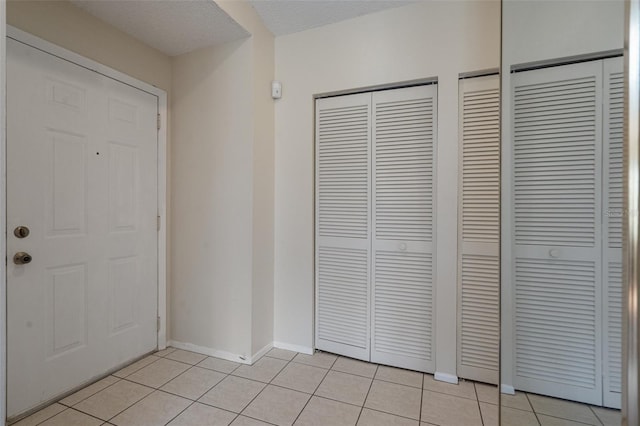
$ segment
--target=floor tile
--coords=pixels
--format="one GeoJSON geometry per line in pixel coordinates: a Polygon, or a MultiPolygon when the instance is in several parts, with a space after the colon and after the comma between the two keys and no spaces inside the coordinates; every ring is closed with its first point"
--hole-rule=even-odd
{"type": "Polygon", "coordinates": [[[237,414],[210,406],[196,402],[188,408],[168,424],[167,426],[227,426],[236,418],[237,414]]]}
{"type": "MultiPolygon", "coordinates": [[[[502,412],[501,416],[502,426],[540,426],[534,413],[530,411],[524,411],[502,406],[501,410],[502,412]]],[[[498,406],[490,403],[480,402],[480,408],[484,426],[498,426],[498,406]]]]}
{"type": "Polygon", "coordinates": [[[266,385],[262,383],[238,377],[228,376],[198,400],[200,402],[223,409],[239,413],[258,395],[266,385]]]}
{"type": "Polygon", "coordinates": [[[68,408],[60,404],[54,403],[42,409],[12,425],[13,426],[35,426],[41,423],[47,419],[54,416],[67,409],[68,408]]]}
{"type": "Polygon", "coordinates": [[[207,358],[207,356],[193,352],[178,349],[166,355],[165,358],[170,359],[188,364],[195,365],[207,358]]]}
{"type": "Polygon", "coordinates": [[[571,420],[554,417],[541,414],[538,414],[537,416],[542,426],[584,426],[586,423],[576,422],[571,420]]]}
{"type": "Polygon", "coordinates": [[[433,375],[429,374],[425,374],[424,377],[423,388],[435,392],[444,393],[450,395],[476,400],[476,396],[474,383],[469,381],[460,380],[458,384],[453,384],[441,381],[435,380],[433,375]]]}
{"type": "Polygon", "coordinates": [[[466,398],[425,390],[423,393],[422,412],[421,420],[427,422],[444,426],[482,426],[482,422],[477,401],[466,398]]]}
{"type": "Polygon", "coordinates": [[[531,394],[528,394],[528,398],[536,413],[565,419],[595,425],[600,425],[600,422],[587,405],[555,398],[531,394]]]}
{"type": "Polygon", "coordinates": [[[153,355],[161,357],[164,357],[169,354],[177,350],[177,349],[172,347],[168,347],[163,350],[157,352],[153,354],[153,355]]]}
{"type": "Polygon", "coordinates": [[[496,385],[492,385],[481,383],[475,383],[475,388],[478,401],[492,404],[497,405],[498,403],[498,388],[496,385]]]}
{"type": "Polygon", "coordinates": [[[238,416],[234,422],[232,422],[231,426],[271,426],[271,424],[250,418],[243,416],[238,416]]]}
{"type": "Polygon", "coordinates": [[[317,367],[296,363],[290,363],[273,379],[272,384],[307,393],[313,393],[326,375],[328,370],[317,367]]]}
{"type": "Polygon", "coordinates": [[[500,397],[500,404],[507,407],[514,408],[521,410],[529,411],[533,411],[525,392],[518,392],[513,395],[502,393],[500,397]]]}
{"type": "Polygon", "coordinates": [[[191,367],[186,364],[164,358],[160,358],[159,360],[139,370],[127,377],[128,380],[155,388],[159,388],[191,367]]]}
{"type": "Polygon", "coordinates": [[[402,385],[378,380],[374,380],[367,397],[364,406],[368,408],[388,413],[420,420],[420,411],[422,390],[417,388],[402,385]]]}
{"type": "Polygon", "coordinates": [[[59,402],[68,406],[72,406],[94,394],[114,384],[120,380],[120,379],[114,376],[108,376],[92,384],[65,398],[59,402]]]}
{"type": "Polygon", "coordinates": [[[331,368],[333,370],[356,375],[372,378],[376,375],[377,364],[374,364],[362,361],[344,357],[339,357],[336,361],[331,368]]]}
{"type": "Polygon", "coordinates": [[[189,399],[196,400],[218,383],[225,378],[226,374],[198,367],[193,367],[183,373],[164,385],[161,389],[167,392],[181,396],[189,399]]]}
{"type": "Polygon", "coordinates": [[[152,392],[154,389],[124,380],[123,380],[97,393],[75,405],[74,408],[81,411],[104,420],[108,420],[127,408],[134,404],[152,392]]]}
{"type": "Polygon", "coordinates": [[[423,374],[418,372],[403,369],[380,365],[377,370],[375,377],[375,379],[382,380],[399,384],[420,388],[422,388],[423,374]]]}
{"type": "Polygon", "coordinates": [[[196,365],[197,366],[217,371],[228,374],[234,371],[238,367],[243,364],[235,362],[213,357],[208,357],[196,365]]]}
{"type": "Polygon", "coordinates": [[[301,426],[324,426],[328,425],[335,426],[354,426],[358,420],[361,411],[360,407],[319,397],[313,396],[304,409],[294,424],[301,426]]]}
{"type": "Polygon", "coordinates": [[[109,421],[118,426],[149,426],[164,425],[175,417],[189,406],[193,402],[187,399],[160,391],[156,391],[151,394],[109,421]]]}
{"type": "Polygon", "coordinates": [[[287,363],[287,361],[268,357],[263,357],[250,366],[248,365],[242,365],[232,372],[233,375],[253,380],[262,381],[260,382],[268,383],[280,372],[287,363]]]}
{"type": "Polygon", "coordinates": [[[316,391],[316,395],[348,403],[362,406],[371,385],[372,380],[365,377],[357,376],[335,371],[329,371],[316,391]]]}
{"type": "Polygon", "coordinates": [[[120,378],[124,378],[141,369],[146,366],[147,366],[161,358],[154,355],[150,355],[137,361],[126,367],[112,374],[112,375],[120,378]]]}
{"type": "Polygon", "coordinates": [[[385,413],[364,408],[357,423],[358,426],[418,426],[418,421],[385,413]]]}
{"type": "Polygon", "coordinates": [[[538,426],[539,422],[535,413],[531,411],[526,411],[514,409],[509,407],[501,406],[501,419],[502,423],[501,426],[538,426]]]}
{"type": "Polygon", "coordinates": [[[99,426],[103,424],[103,421],[90,416],[70,408],[48,419],[39,425],[46,426],[99,426]]]}
{"type": "Polygon", "coordinates": [[[338,358],[336,355],[323,352],[316,352],[312,355],[302,354],[297,354],[292,361],[304,364],[329,369],[334,363],[338,358]]]}
{"type": "Polygon", "coordinates": [[[621,410],[610,409],[602,407],[591,407],[594,412],[603,424],[605,426],[619,426],[621,423],[621,410]]]}
{"type": "Polygon", "coordinates": [[[249,405],[242,413],[244,415],[278,425],[292,425],[305,406],[311,395],[271,385],[268,385],[249,405]]]}
{"type": "Polygon", "coordinates": [[[283,349],[277,348],[273,348],[265,355],[267,356],[284,360],[289,361],[293,359],[296,356],[297,352],[295,352],[283,349]]]}
{"type": "MultiPolygon", "coordinates": [[[[498,413],[498,405],[483,402],[479,402],[482,421],[484,426],[499,426],[498,413]]],[[[502,420],[503,424],[505,423],[504,418],[502,420]]],[[[503,416],[505,412],[503,409],[503,416]]]]}

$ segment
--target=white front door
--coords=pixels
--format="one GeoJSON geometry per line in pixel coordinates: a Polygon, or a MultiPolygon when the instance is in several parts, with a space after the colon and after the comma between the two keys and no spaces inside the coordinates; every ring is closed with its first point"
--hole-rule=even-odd
{"type": "Polygon", "coordinates": [[[18,415],[156,348],[157,288],[157,97],[11,39],[7,39],[7,176],[8,417],[18,415]],[[27,252],[29,263],[15,264],[14,254],[27,252]],[[29,229],[29,235],[21,238],[13,233],[20,225],[29,229]]]}

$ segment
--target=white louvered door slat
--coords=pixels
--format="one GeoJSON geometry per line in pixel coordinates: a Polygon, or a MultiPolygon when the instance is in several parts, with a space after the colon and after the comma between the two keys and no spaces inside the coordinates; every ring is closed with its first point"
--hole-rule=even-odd
{"type": "Polygon", "coordinates": [[[370,185],[371,94],[349,95],[316,100],[316,348],[369,361],[370,351],[370,185]]]}
{"type": "Polygon", "coordinates": [[[459,137],[460,141],[459,156],[459,216],[458,227],[459,243],[458,266],[458,318],[457,355],[458,377],[497,384],[499,365],[499,236],[500,230],[499,221],[500,209],[499,204],[500,184],[499,75],[459,80],[459,137]]]}
{"type": "Polygon", "coordinates": [[[612,58],[604,61],[604,129],[603,134],[604,194],[605,212],[604,210],[603,249],[604,264],[603,269],[604,305],[603,320],[603,404],[608,407],[621,408],[621,387],[622,371],[621,367],[622,295],[622,260],[623,164],[623,111],[624,83],[623,58],[612,58]]]}
{"type": "Polygon", "coordinates": [[[516,73],[512,79],[513,112],[512,229],[514,256],[512,281],[514,286],[514,384],[517,389],[594,404],[601,404],[602,398],[602,252],[602,62],[589,62],[516,73]]]}
{"type": "Polygon", "coordinates": [[[434,164],[436,141],[436,127],[437,85],[373,92],[373,134],[372,138],[373,172],[373,218],[372,228],[373,236],[371,361],[421,371],[434,372],[433,286],[434,268],[434,164]]]}

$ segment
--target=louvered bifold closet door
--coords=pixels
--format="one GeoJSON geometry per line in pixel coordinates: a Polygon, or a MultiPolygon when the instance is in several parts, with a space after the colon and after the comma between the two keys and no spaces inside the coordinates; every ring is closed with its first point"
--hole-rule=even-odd
{"type": "Polygon", "coordinates": [[[622,58],[612,58],[604,61],[604,130],[603,134],[604,176],[604,204],[603,255],[604,259],[603,272],[603,294],[604,298],[603,327],[603,404],[608,407],[621,408],[622,353],[621,348],[622,314],[622,238],[623,184],[623,116],[624,79],[622,58]]]}
{"type": "Polygon", "coordinates": [[[437,85],[433,85],[383,91],[373,93],[373,166],[372,283],[372,338],[371,361],[422,371],[434,372],[434,328],[433,324],[434,276],[434,192],[436,129],[437,85]]]}
{"type": "Polygon", "coordinates": [[[500,176],[500,130],[499,75],[494,75],[459,80],[459,168],[458,273],[457,370],[460,377],[494,384],[498,384],[499,354],[499,288],[500,266],[499,254],[500,176]]]}
{"type": "Polygon", "coordinates": [[[516,73],[512,79],[513,112],[512,233],[514,252],[513,280],[514,290],[514,384],[517,389],[594,404],[602,404],[601,266],[602,182],[602,62],[582,63],[516,73]]]}
{"type": "Polygon", "coordinates": [[[358,94],[347,96],[320,99],[316,101],[316,336],[315,342],[318,349],[369,361],[370,347],[370,189],[371,94],[358,94]]]}

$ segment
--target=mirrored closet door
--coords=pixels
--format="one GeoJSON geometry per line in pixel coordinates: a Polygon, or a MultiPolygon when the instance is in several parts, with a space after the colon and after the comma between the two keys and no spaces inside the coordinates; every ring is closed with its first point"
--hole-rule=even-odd
{"type": "Polygon", "coordinates": [[[622,282],[623,142],[623,38],[624,4],[620,1],[507,1],[503,2],[502,96],[501,323],[501,424],[507,425],[591,424],[596,425],[620,424],[622,364],[622,282]]]}

